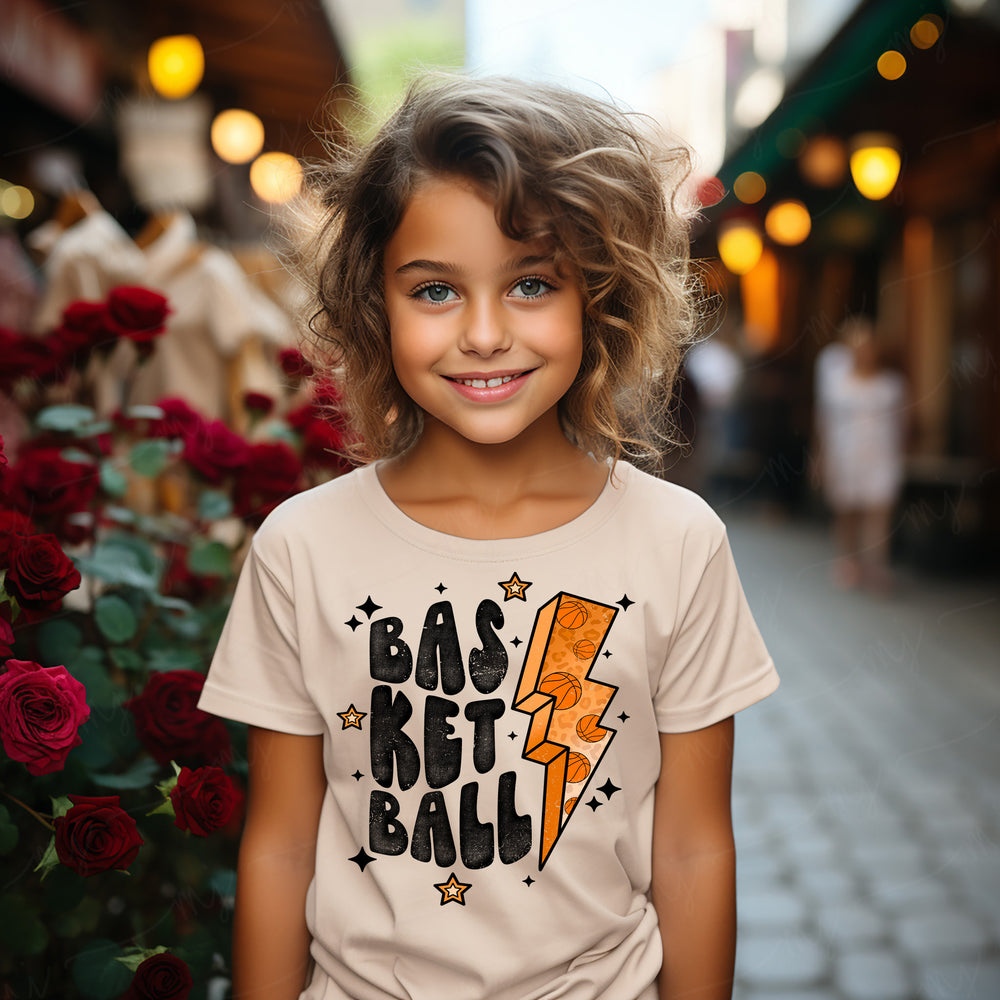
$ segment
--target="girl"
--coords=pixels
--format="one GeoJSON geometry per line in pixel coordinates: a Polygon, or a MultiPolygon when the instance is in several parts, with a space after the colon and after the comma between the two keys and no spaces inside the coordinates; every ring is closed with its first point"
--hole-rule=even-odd
{"type": "Polygon", "coordinates": [[[234,960],[236,997],[466,1000],[723,998],[731,995],[735,940],[734,851],[729,808],[733,713],[770,693],[778,682],[738,583],[722,524],[698,497],[639,471],[621,457],[649,447],[645,418],[661,407],[691,324],[686,230],[663,186],[652,151],[628,117],[601,102],[551,86],[449,77],[417,85],[367,148],[336,157],[324,196],[329,212],[319,288],[318,328],[334,346],[347,408],[370,464],[281,505],[257,534],[202,696],[202,708],[249,724],[250,805],[239,858],[234,960]]]}

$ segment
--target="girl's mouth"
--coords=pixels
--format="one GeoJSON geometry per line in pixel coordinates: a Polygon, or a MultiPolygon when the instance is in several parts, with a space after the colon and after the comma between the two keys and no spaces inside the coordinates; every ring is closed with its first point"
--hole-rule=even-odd
{"type": "Polygon", "coordinates": [[[485,402],[501,401],[514,395],[534,369],[517,372],[492,375],[444,376],[456,389],[464,397],[471,400],[485,402]]]}

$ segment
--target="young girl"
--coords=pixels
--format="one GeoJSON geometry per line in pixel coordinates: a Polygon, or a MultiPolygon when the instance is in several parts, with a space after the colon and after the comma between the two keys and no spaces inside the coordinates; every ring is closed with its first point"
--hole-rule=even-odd
{"type": "Polygon", "coordinates": [[[777,677],[744,600],[720,520],[699,499],[624,462],[644,444],[644,417],[662,404],[690,326],[686,230],[663,186],[655,155],[628,116],[598,101],[551,86],[449,77],[419,84],[369,145],[329,169],[327,243],[319,285],[319,328],[334,346],[348,410],[370,464],[282,504],[258,532],[201,699],[202,708],[249,724],[250,799],[239,862],[234,959],[236,996],[320,1000],[499,1000],[729,998],[735,942],[734,853],[729,804],[734,712],[774,691],[777,677]]]}

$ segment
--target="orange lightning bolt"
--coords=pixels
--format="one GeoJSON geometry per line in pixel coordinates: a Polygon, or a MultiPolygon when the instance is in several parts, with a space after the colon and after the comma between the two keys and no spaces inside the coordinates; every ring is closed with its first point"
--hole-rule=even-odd
{"type": "Polygon", "coordinates": [[[588,677],[619,608],[560,592],[537,612],[512,707],[531,716],[522,758],[546,765],[539,866],[541,870],[617,731],[601,726],[601,716],[619,688],[588,677]]]}

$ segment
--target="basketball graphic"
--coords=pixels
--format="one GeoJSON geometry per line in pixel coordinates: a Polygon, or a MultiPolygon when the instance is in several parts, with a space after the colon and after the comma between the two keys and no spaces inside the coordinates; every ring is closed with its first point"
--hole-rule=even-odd
{"type": "Polygon", "coordinates": [[[576,783],[584,781],[590,773],[590,764],[586,757],[579,753],[575,752],[571,752],[568,757],[567,764],[566,780],[570,783],[576,783]]]}
{"type": "Polygon", "coordinates": [[[539,690],[555,698],[555,707],[559,710],[565,710],[573,707],[580,699],[582,692],[581,682],[571,674],[563,671],[555,671],[544,676],[539,685],[539,690]]]}
{"type": "Polygon", "coordinates": [[[606,736],[607,730],[603,729],[599,724],[599,716],[595,714],[589,714],[581,717],[576,724],[576,734],[583,740],[587,742],[599,742],[606,736]]]}
{"type": "Polygon", "coordinates": [[[565,802],[564,810],[567,815],[571,813],[577,801],[577,797],[573,797],[565,802]]]}
{"type": "Polygon", "coordinates": [[[583,660],[587,660],[593,657],[596,652],[596,647],[594,643],[588,639],[581,639],[572,645],[572,652],[577,659],[583,660]]]}
{"type": "Polygon", "coordinates": [[[567,629],[578,629],[586,623],[589,617],[588,609],[582,602],[572,599],[562,600],[558,611],[557,618],[558,624],[567,629]]]}

